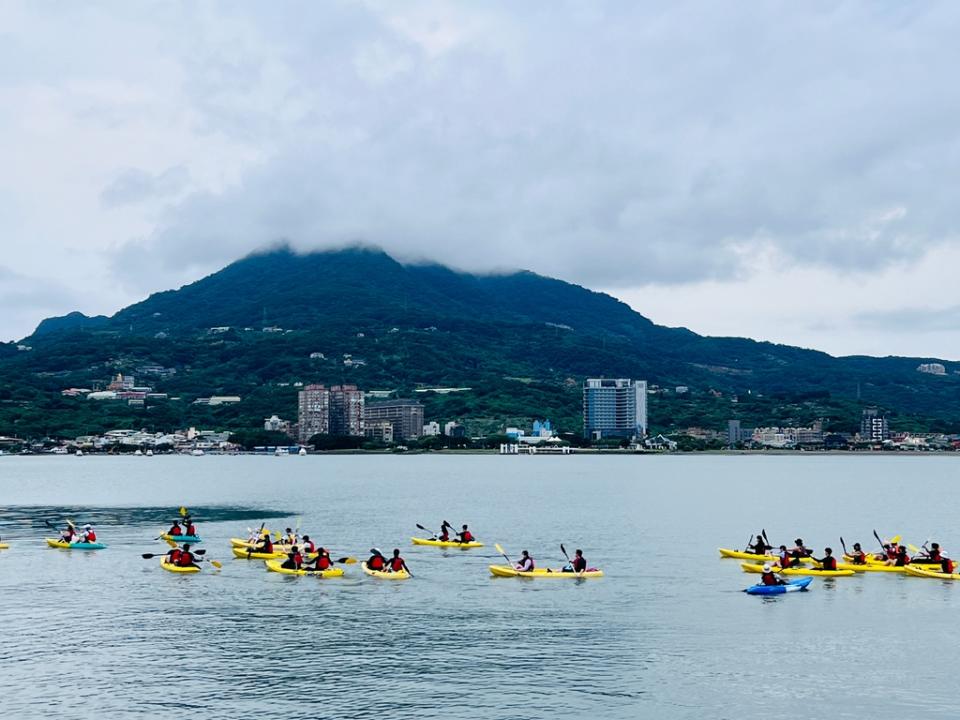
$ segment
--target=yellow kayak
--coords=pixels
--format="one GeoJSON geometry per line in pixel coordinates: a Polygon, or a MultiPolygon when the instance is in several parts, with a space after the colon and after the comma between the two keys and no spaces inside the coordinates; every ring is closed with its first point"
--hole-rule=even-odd
{"type": "Polygon", "coordinates": [[[464,543],[455,540],[451,541],[446,541],[422,538],[415,537],[411,537],[411,540],[414,545],[419,545],[440,547],[449,548],[463,548],[461,549],[485,547],[482,542],[475,541],[464,543]]]}
{"type": "Polygon", "coordinates": [[[925,569],[911,565],[901,568],[908,574],[917,577],[934,578],[944,580],[960,580],[960,573],[944,573],[940,571],[930,570],[925,569]]]}
{"type": "Polygon", "coordinates": [[[0,543],[0,550],[7,549],[9,549],[9,544],[7,543],[0,543]]]}
{"type": "Polygon", "coordinates": [[[403,580],[408,579],[411,577],[409,573],[403,570],[396,572],[388,572],[373,570],[369,569],[365,561],[361,563],[361,568],[365,574],[381,579],[392,580],[403,580]]]}
{"type": "MultiPolygon", "coordinates": [[[[239,538],[231,538],[230,541],[231,546],[235,548],[240,548],[249,549],[260,543],[255,543],[239,538]]],[[[274,547],[278,549],[282,549],[288,552],[291,546],[290,545],[274,542],[274,547]]]]}
{"type": "MultiPolygon", "coordinates": [[[[719,552],[722,557],[775,563],[779,560],[779,556],[766,554],[764,555],[742,551],[724,548],[719,548],[719,552]]],[[[810,558],[801,558],[801,562],[810,562],[810,558]]]]}
{"type": "Polygon", "coordinates": [[[160,559],[160,565],[163,569],[173,573],[196,573],[200,572],[200,567],[194,566],[178,566],[169,562],[167,556],[160,559]]]}
{"type": "Polygon", "coordinates": [[[322,571],[300,570],[291,569],[282,567],[283,561],[277,559],[265,560],[265,565],[269,571],[283,574],[298,575],[309,575],[324,578],[342,577],[345,571],[341,568],[333,567],[322,571]]]}
{"type": "MultiPolygon", "coordinates": [[[[842,577],[855,575],[854,571],[849,569],[825,570],[816,568],[796,567],[781,569],[776,564],[773,568],[775,573],[786,575],[814,576],[825,577],[842,577]]],[[[746,563],[742,563],[741,566],[744,572],[759,574],[763,573],[763,566],[761,565],[746,563]]]]}
{"type": "Polygon", "coordinates": [[[570,572],[565,572],[560,569],[536,569],[532,571],[519,571],[510,566],[494,565],[490,565],[489,569],[492,575],[499,577],[547,578],[556,579],[570,579],[597,578],[605,576],[603,571],[598,569],[588,569],[582,573],[570,572]]]}

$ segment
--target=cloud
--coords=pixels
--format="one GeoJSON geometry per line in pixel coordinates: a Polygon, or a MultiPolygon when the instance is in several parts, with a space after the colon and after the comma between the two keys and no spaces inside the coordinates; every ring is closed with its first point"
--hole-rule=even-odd
{"type": "Polygon", "coordinates": [[[960,330],[960,304],[947,307],[932,308],[928,307],[913,307],[882,311],[861,312],[854,316],[854,324],[871,330],[892,331],[899,333],[925,333],[960,330]]]}
{"type": "Polygon", "coordinates": [[[189,180],[189,171],[183,165],[169,168],[156,175],[138,168],[129,168],[120,173],[100,194],[101,203],[108,207],[131,204],[153,199],[162,199],[178,194],[186,185],[189,180]]]}
{"type": "Polygon", "coordinates": [[[72,308],[77,306],[81,299],[78,293],[56,282],[39,278],[26,276],[0,265],[0,307],[4,307],[5,323],[4,331],[10,337],[25,337],[32,332],[36,324],[35,318],[58,312],[63,308],[72,308]]]}

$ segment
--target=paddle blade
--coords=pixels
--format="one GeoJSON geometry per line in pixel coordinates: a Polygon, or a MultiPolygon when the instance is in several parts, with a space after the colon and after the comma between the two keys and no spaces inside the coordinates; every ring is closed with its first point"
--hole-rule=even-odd
{"type": "Polygon", "coordinates": [[[907,547],[910,551],[910,552],[915,554],[919,552],[920,552],[920,548],[912,544],[908,543],[907,547]]]}
{"type": "Polygon", "coordinates": [[[338,563],[352,565],[358,562],[357,558],[353,557],[345,557],[337,560],[338,563]]]}
{"type": "Polygon", "coordinates": [[[151,553],[145,553],[140,556],[144,559],[151,559],[155,557],[156,557],[156,555],[151,553]]]}
{"type": "Polygon", "coordinates": [[[495,543],[494,547],[499,553],[504,554],[506,554],[505,553],[502,547],[499,543],[495,543]]]}
{"type": "Polygon", "coordinates": [[[188,513],[188,511],[186,507],[182,506],[179,509],[179,513],[181,517],[185,517],[188,513]]]}
{"type": "Polygon", "coordinates": [[[418,523],[415,524],[418,529],[429,532],[426,527],[418,523]]]}
{"type": "Polygon", "coordinates": [[[209,561],[215,568],[220,569],[222,568],[222,563],[219,562],[215,560],[211,560],[209,561]]]}
{"type": "Polygon", "coordinates": [[[166,539],[164,540],[171,548],[175,548],[177,547],[177,543],[171,539],[166,539]]]}
{"type": "Polygon", "coordinates": [[[208,551],[205,549],[196,549],[198,550],[193,550],[192,552],[197,555],[203,555],[208,551]]]}
{"type": "Polygon", "coordinates": [[[895,536],[891,538],[891,543],[894,543],[899,544],[900,540],[902,539],[902,535],[895,535],[895,536]]]}

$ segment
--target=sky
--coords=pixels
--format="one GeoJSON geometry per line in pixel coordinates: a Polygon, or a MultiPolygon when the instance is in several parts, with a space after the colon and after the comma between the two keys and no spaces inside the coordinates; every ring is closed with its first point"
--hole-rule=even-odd
{"type": "Polygon", "coordinates": [[[284,240],[301,252],[359,242],[380,246],[403,261],[432,260],[477,273],[528,269],[613,294],[656,322],[714,335],[735,335],[817,348],[836,354],[906,355],[960,359],[960,243],[956,173],[960,165],[960,97],[955,72],[960,65],[960,4],[948,2],[459,2],[58,2],[3,0],[0,4],[0,297],[0,340],[23,338],[45,317],[72,311],[107,315],[156,291],[177,287],[209,274],[252,251],[284,240]]]}

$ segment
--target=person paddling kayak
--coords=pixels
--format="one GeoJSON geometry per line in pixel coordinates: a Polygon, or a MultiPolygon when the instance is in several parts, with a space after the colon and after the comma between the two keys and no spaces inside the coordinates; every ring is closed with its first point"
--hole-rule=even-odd
{"type": "Polygon", "coordinates": [[[193,554],[190,549],[190,544],[184,544],[176,563],[180,567],[199,567],[193,554]]]}
{"type": "Polygon", "coordinates": [[[312,565],[309,563],[303,566],[305,570],[312,571],[321,571],[329,569],[333,566],[333,562],[328,551],[322,547],[317,550],[317,556],[312,565]]]}
{"type": "Polygon", "coordinates": [[[400,555],[400,549],[394,549],[392,558],[388,561],[386,571],[392,573],[409,572],[404,560],[400,555]]]}
{"type": "Polygon", "coordinates": [[[805,557],[810,557],[812,553],[811,549],[806,548],[801,538],[797,538],[795,541],[795,546],[789,550],[792,557],[798,560],[805,557]]]}
{"type": "Polygon", "coordinates": [[[886,560],[885,564],[889,566],[902,567],[910,564],[911,560],[910,556],[907,553],[906,547],[898,546],[897,548],[897,552],[894,558],[886,560]]]}
{"type": "Polygon", "coordinates": [[[268,533],[264,533],[261,542],[253,548],[253,552],[273,554],[274,550],[274,545],[268,533]]]}
{"type": "Polygon", "coordinates": [[[939,544],[935,542],[931,543],[930,550],[925,552],[921,551],[914,560],[918,560],[931,563],[936,562],[938,563],[942,561],[943,557],[939,544]]]}
{"type": "Polygon", "coordinates": [[[174,520],[171,527],[168,530],[166,534],[174,537],[178,537],[184,534],[180,524],[180,520],[174,520]]]}
{"type": "Polygon", "coordinates": [[[787,548],[786,545],[779,546],[778,561],[780,567],[785,569],[791,567],[799,566],[801,564],[799,560],[795,558],[787,548]]]}
{"type": "Polygon", "coordinates": [[[87,543],[97,543],[97,536],[93,528],[90,524],[86,524],[83,529],[83,533],[82,533],[80,538],[80,542],[87,543]]]}
{"type": "Polygon", "coordinates": [[[287,569],[298,570],[302,569],[303,563],[303,557],[297,545],[293,545],[281,567],[287,569]]]}
{"type": "Polygon", "coordinates": [[[75,529],[73,525],[68,525],[62,532],[61,530],[60,539],[61,541],[67,543],[72,543],[76,542],[77,534],[75,529]]]}
{"type": "Polygon", "coordinates": [[[514,566],[516,570],[524,572],[532,572],[535,568],[535,563],[533,558],[532,558],[527,550],[522,550],[520,561],[514,566]]]}
{"type": "Polygon", "coordinates": [[[449,529],[453,528],[444,521],[441,527],[439,534],[434,534],[434,539],[441,541],[446,542],[450,541],[449,529]]]}
{"type": "Polygon", "coordinates": [[[860,543],[854,543],[853,547],[853,551],[850,555],[852,564],[861,565],[867,564],[867,554],[863,551],[860,543]]]}
{"type": "Polygon", "coordinates": [[[821,570],[836,571],[837,569],[837,562],[835,557],[832,556],[832,548],[828,547],[824,549],[825,556],[822,558],[813,558],[820,566],[821,570]]]}
{"type": "Polygon", "coordinates": [[[462,531],[457,534],[458,541],[461,543],[468,543],[476,541],[473,535],[469,530],[467,523],[462,526],[462,531]]]}
{"type": "Polygon", "coordinates": [[[193,522],[189,515],[184,519],[184,524],[185,528],[184,533],[185,536],[194,537],[198,537],[198,531],[196,526],[193,522]]]}
{"type": "Polygon", "coordinates": [[[763,537],[762,533],[758,533],[755,537],[757,542],[748,545],[747,550],[755,554],[762,555],[766,554],[767,551],[773,549],[773,546],[767,544],[763,537]]]}
{"type": "Polygon", "coordinates": [[[282,544],[293,545],[298,545],[298,539],[297,534],[292,530],[294,529],[288,527],[285,531],[285,535],[281,539],[282,544]]]}
{"type": "Polygon", "coordinates": [[[305,554],[312,554],[316,552],[316,547],[314,542],[310,539],[309,535],[304,534],[303,538],[302,549],[305,554]]]}
{"type": "Polygon", "coordinates": [[[787,583],[775,573],[773,572],[771,564],[768,562],[763,565],[760,584],[769,586],[784,585],[787,583]]]}
{"type": "Polygon", "coordinates": [[[583,553],[581,549],[577,549],[574,556],[567,565],[562,568],[562,572],[572,572],[581,573],[587,570],[587,562],[583,556],[583,553]]]}
{"type": "Polygon", "coordinates": [[[370,550],[371,556],[366,562],[367,567],[371,570],[382,571],[386,568],[386,559],[377,548],[373,548],[370,550]]]}

